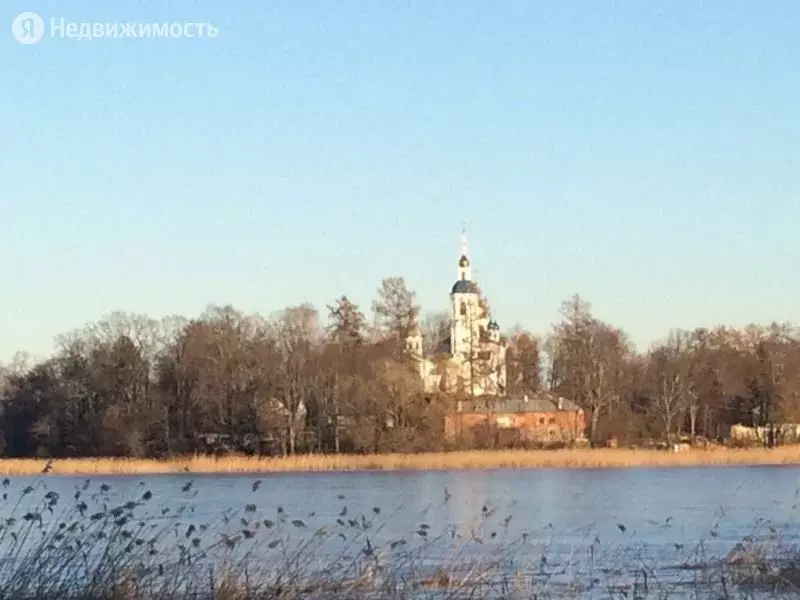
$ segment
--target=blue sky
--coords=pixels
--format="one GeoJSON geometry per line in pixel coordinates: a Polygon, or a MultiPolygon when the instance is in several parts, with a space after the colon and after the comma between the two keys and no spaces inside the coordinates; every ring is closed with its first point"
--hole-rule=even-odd
{"type": "Polygon", "coordinates": [[[542,334],[558,319],[559,303],[577,291],[592,303],[597,316],[624,328],[641,348],[675,328],[799,319],[800,123],[800,4],[793,2],[606,2],[434,0],[339,1],[138,2],[5,0],[0,15],[8,24],[0,38],[0,274],[0,360],[22,347],[42,356],[52,351],[52,337],[115,310],[195,316],[212,302],[265,313],[303,301],[323,305],[344,292],[367,309],[383,276],[404,275],[426,310],[445,309],[456,269],[461,221],[467,222],[474,267],[503,328],[519,323],[542,334]],[[11,20],[24,10],[76,22],[211,22],[220,30],[216,39],[113,39],[86,41],[44,38],[38,45],[19,45],[10,34],[11,20]]]}

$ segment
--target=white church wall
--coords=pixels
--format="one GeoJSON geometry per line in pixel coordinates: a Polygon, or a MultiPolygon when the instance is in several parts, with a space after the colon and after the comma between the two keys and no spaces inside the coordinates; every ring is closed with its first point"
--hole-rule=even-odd
{"type": "Polygon", "coordinates": [[[471,279],[471,266],[468,256],[466,236],[462,234],[461,253],[458,264],[458,279],[452,290],[450,303],[452,319],[449,356],[430,359],[422,354],[422,338],[418,331],[407,340],[406,348],[417,359],[420,377],[427,392],[439,391],[444,386],[447,393],[454,393],[461,389],[475,395],[497,395],[505,393],[506,379],[506,345],[501,342],[498,329],[490,327],[490,319],[481,303],[479,291],[476,284],[471,279]],[[479,358],[488,352],[488,359],[479,358]]]}

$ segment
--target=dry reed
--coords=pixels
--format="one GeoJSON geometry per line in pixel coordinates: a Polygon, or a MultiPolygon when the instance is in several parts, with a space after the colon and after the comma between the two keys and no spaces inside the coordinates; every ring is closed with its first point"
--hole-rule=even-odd
{"type": "MultiPolygon", "coordinates": [[[[279,458],[235,456],[214,457],[210,456],[177,457],[168,460],[113,458],[74,458],[53,460],[50,472],[54,474],[72,475],[161,474],[186,472],[211,474],[220,473],[368,471],[489,469],[514,468],[611,468],[721,466],[800,465],[800,446],[785,446],[774,449],[731,449],[727,448],[697,449],[676,453],[654,450],[623,449],[516,450],[494,451],[468,451],[412,454],[352,455],[301,455],[279,458]]],[[[0,459],[0,475],[29,475],[41,473],[48,461],[42,459],[0,459]]]]}

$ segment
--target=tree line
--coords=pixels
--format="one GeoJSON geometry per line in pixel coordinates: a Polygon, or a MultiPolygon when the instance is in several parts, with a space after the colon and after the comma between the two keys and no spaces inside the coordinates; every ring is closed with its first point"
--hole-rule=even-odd
{"type": "MultiPolygon", "coordinates": [[[[291,453],[306,452],[412,452],[448,449],[442,421],[459,396],[425,390],[404,341],[420,326],[426,352],[439,347],[449,334],[449,314],[422,314],[415,295],[400,276],[382,281],[368,315],[343,295],[321,312],[307,304],[289,307],[267,317],[242,313],[229,306],[209,308],[198,318],[171,317],[160,320],[119,312],[57,338],[57,352],[47,359],[32,365],[22,352],[0,370],[0,447],[4,456],[110,456],[155,457],[213,451],[291,453]]],[[[656,439],[669,441],[685,435],[721,440],[735,423],[756,426],[800,421],[800,334],[789,324],[670,331],[664,340],[643,351],[635,350],[623,330],[594,317],[589,303],[576,295],[562,303],[561,320],[539,336],[518,326],[503,336],[507,343],[508,395],[524,395],[546,390],[576,401],[586,412],[588,439],[597,444],[614,437],[626,445],[656,439]]]]}

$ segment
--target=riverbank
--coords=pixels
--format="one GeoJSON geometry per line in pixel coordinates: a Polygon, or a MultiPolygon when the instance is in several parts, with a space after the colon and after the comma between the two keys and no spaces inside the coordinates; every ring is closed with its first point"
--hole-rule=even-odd
{"type": "MultiPolygon", "coordinates": [[[[74,458],[53,460],[48,473],[59,475],[101,475],[195,473],[215,474],[219,473],[298,472],[429,470],[489,469],[510,468],[610,468],[716,466],[800,465],[800,446],[785,446],[773,449],[729,449],[725,448],[699,449],[675,453],[654,450],[612,449],[467,451],[412,454],[359,455],[303,455],[281,458],[232,456],[221,457],[197,456],[165,460],[114,458],[74,458]]],[[[41,473],[49,461],[42,459],[0,459],[0,475],[31,475],[41,473]]]]}

